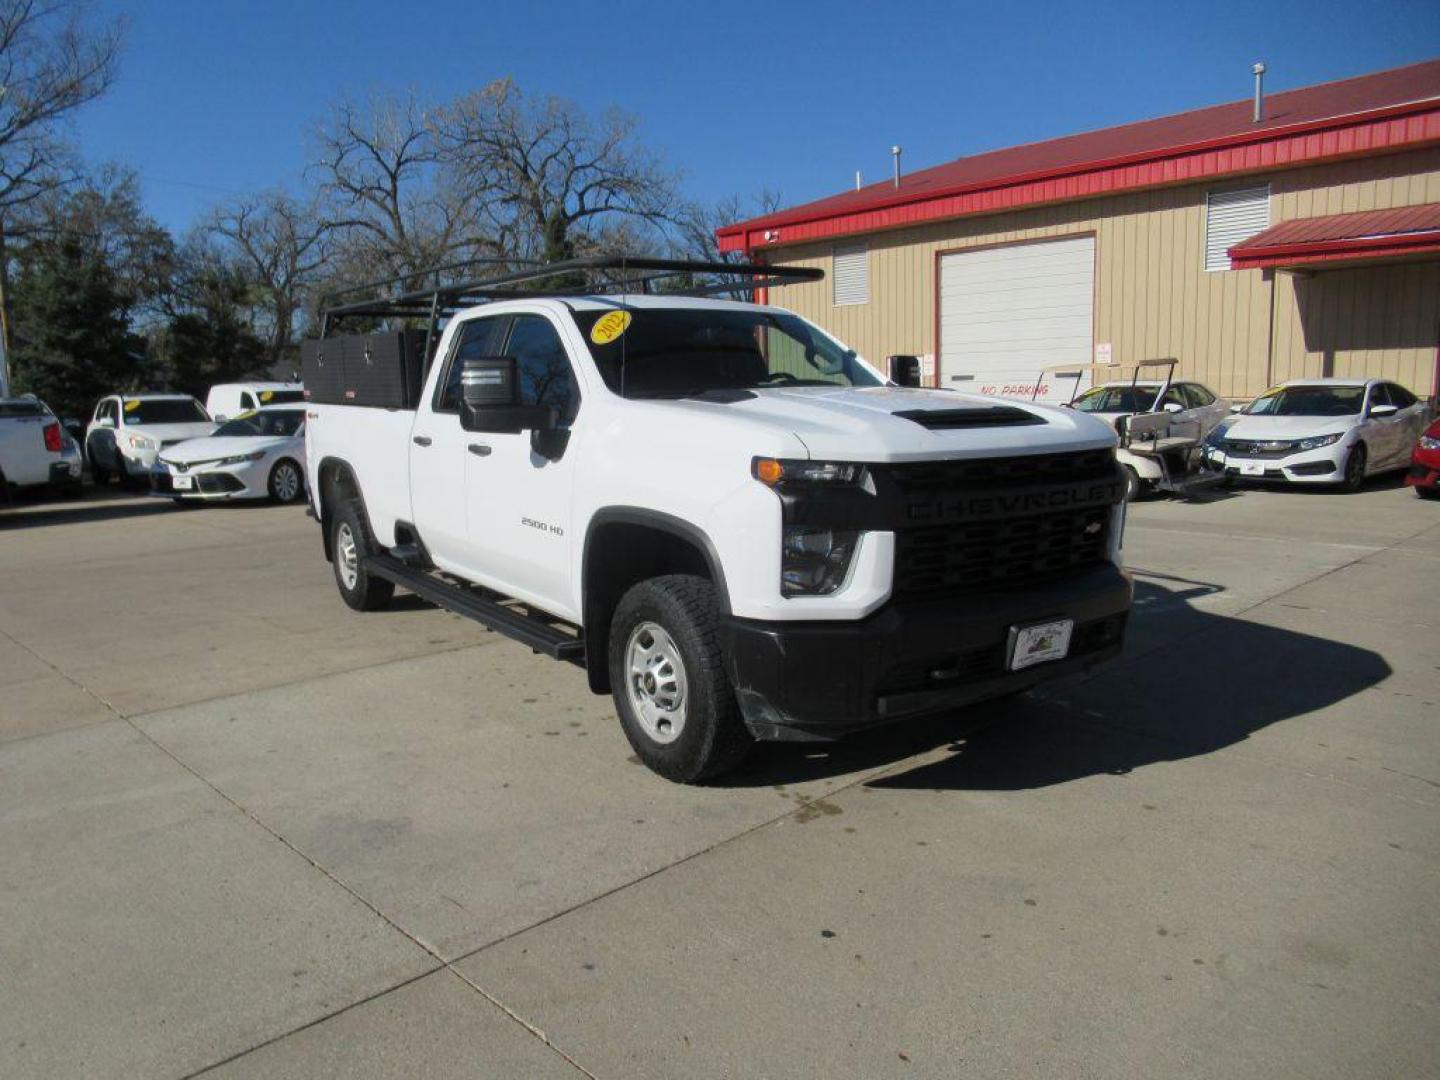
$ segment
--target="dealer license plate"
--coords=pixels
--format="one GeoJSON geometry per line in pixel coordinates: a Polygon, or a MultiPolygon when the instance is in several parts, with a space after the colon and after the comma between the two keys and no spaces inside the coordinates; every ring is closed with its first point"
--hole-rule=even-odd
{"type": "Polygon", "coordinates": [[[1239,464],[1239,470],[1241,475],[1250,476],[1264,476],[1266,469],[1265,463],[1260,461],[1241,461],[1239,464]]]}
{"type": "Polygon", "coordinates": [[[1009,670],[1019,670],[1040,663],[1063,658],[1067,655],[1074,625],[1073,619],[1064,619],[1034,625],[1010,627],[1009,670]]]}
{"type": "Polygon", "coordinates": [[[174,475],[172,478],[172,486],[174,490],[192,490],[194,487],[194,477],[186,475],[174,475]]]}

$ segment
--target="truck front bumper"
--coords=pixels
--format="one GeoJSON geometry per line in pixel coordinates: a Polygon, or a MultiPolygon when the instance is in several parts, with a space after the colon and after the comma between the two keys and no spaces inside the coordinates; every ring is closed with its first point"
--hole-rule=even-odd
{"type": "Polygon", "coordinates": [[[1133,590],[1128,574],[1107,564],[1080,577],[1011,593],[998,592],[936,601],[888,604],[864,620],[843,623],[754,621],[731,617],[723,625],[727,661],[747,725],[756,738],[773,741],[829,740],[865,728],[1009,694],[1087,668],[1119,654],[1133,590]],[[1066,618],[1075,620],[1068,656],[1016,671],[1007,670],[1009,641],[1013,627],[1066,618]]]}

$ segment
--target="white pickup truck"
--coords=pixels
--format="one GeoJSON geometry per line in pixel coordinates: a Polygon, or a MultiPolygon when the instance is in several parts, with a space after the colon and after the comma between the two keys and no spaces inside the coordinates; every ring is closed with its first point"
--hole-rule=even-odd
{"type": "Polygon", "coordinates": [[[45,404],[32,397],[0,398],[0,502],[13,489],[51,487],[66,490],[78,489],[82,481],[82,462],[79,447],[45,404]]]}
{"type": "MultiPolygon", "coordinates": [[[[826,740],[866,727],[1008,694],[1113,657],[1122,645],[1132,587],[1119,562],[1126,506],[1110,426],[1075,411],[900,386],[803,318],[772,306],[656,293],[527,294],[514,291],[540,275],[534,272],[331,308],[325,328],[350,315],[433,313],[434,350],[426,342],[410,399],[387,407],[353,405],[377,360],[351,336],[310,343],[304,380],[312,395],[305,429],[312,502],[341,596],[358,611],[384,607],[398,584],[557,658],[583,665],[592,691],[612,693],[625,734],[643,762],[666,778],[694,783],[734,766],[754,740],[826,740]]],[[[591,259],[545,269],[619,274],[716,271],[707,264],[591,259]]],[[[760,287],[817,272],[759,266],[736,268],[760,287]]],[[[906,382],[916,373],[909,357],[892,364],[906,382]]]]}

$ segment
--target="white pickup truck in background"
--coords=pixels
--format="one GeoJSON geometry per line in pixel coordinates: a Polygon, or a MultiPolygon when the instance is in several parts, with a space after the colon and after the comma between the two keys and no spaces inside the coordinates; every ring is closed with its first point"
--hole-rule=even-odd
{"type": "MultiPolygon", "coordinates": [[[[585,665],[592,690],[612,693],[626,735],[645,764],[673,780],[696,782],[732,767],[755,740],[816,740],[1021,690],[1115,656],[1122,644],[1132,589],[1119,564],[1125,511],[1113,429],[1074,411],[898,385],[810,323],[777,307],[672,294],[636,294],[636,275],[744,273],[750,286],[818,276],[814,270],[592,258],[524,273],[331,307],[324,321],[434,313],[430,332],[329,337],[305,344],[306,444],[313,505],[341,595],[356,610],[383,607],[398,584],[551,655],[585,665]],[[560,271],[621,281],[584,294],[523,292],[560,271]]],[[[903,382],[917,374],[909,358],[894,358],[903,382]]]]}
{"type": "Polygon", "coordinates": [[[44,403],[32,397],[0,398],[0,498],[13,489],[50,487],[60,490],[77,490],[82,482],[82,461],[80,449],[60,422],[44,403]]]}

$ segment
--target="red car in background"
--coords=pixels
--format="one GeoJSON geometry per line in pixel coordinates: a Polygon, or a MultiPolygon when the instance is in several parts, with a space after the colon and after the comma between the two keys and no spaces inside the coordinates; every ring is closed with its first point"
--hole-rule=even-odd
{"type": "Polygon", "coordinates": [[[1419,497],[1440,498],[1440,419],[1437,419],[1423,432],[1412,453],[1411,466],[1406,478],[1406,484],[1414,486],[1419,497]]]}

